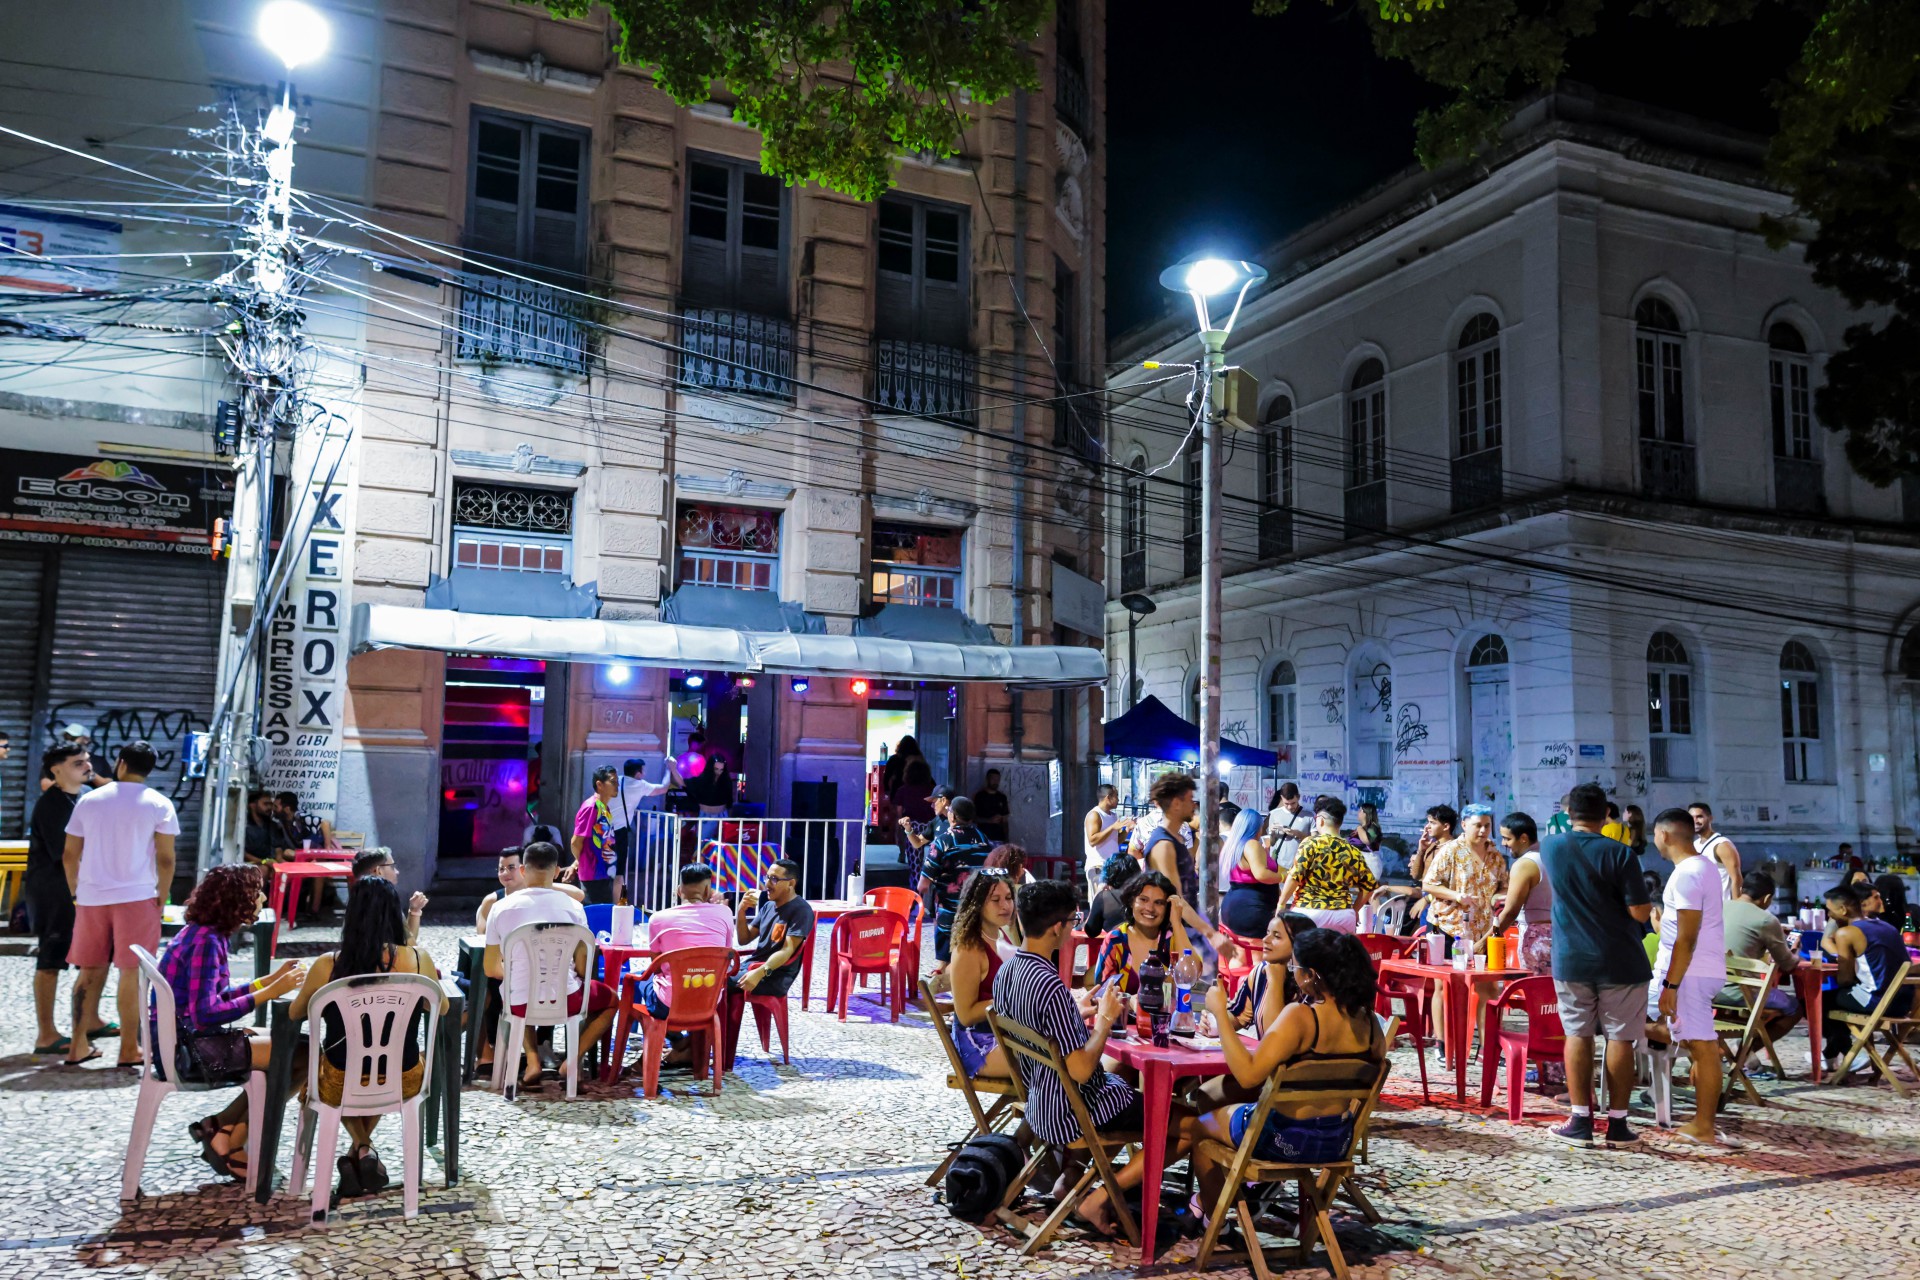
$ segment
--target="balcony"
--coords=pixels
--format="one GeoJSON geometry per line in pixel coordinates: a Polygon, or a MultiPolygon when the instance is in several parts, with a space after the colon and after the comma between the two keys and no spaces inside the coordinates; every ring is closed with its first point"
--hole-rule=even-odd
{"type": "Polygon", "coordinates": [[[1453,458],[1451,466],[1451,511],[1456,514],[1498,505],[1503,498],[1503,450],[1496,447],[1453,458]]]}
{"type": "Polygon", "coordinates": [[[458,328],[455,357],[491,365],[517,365],[547,368],[577,374],[585,374],[590,347],[589,332],[578,300],[531,281],[469,274],[458,287],[458,328]]]}
{"type": "Polygon", "coordinates": [[[689,307],[681,315],[679,377],[684,386],[710,391],[768,397],[788,401],[793,400],[796,353],[793,324],[788,320],[733,309],[689,307]]]}
{"type": "Polygon", "coordinates": [[[1691,444],[1644,439],[1639,441],[1640,459],[1640,489],[1643,496],[1689,502],[1697,500],[1697,481],[1694,457],[1695,449],[1691,444]]]}
{"type": "Polygon", "coordinates": [[[1063,55],[1056,60],[1056,112],[1060,119],[1070,127],[1083,143],[1090,144],[1092,140],[1091,125],[1092,110],[1090,92],[1085,73],[1077,58],[1063,55]]]}
{"type": "Polygon", "coordinates": [[[1258,515],[1258,559],[1265,560],[1291,554],[1293,550],[1293,511],[1289,508],[1263,508],[1258,515]]]}
{"type": "Polygon", "coordinates": [[[1344,493],[1344,518],[1343,537],[1350,539],[1382,532],[1387,524],[1387,481],[1381,479],[1347,488],[1344,493]]]}
{"type": "Polygon", "coordinates": [[[977,413],[976,357],[969,351],[943,345],[882,338],[874,343],[874,401],[879,409],[922,418],[970,423],[977,413]]]}
{"type": "Polygon", "coordinates": [[[1773,460],[1775,503],[1776,509],[1783,514],[1823,516],[1827,510],[1824,490],[1824,466],[1820,460],[1791,458],[1776,455],[1773,460]]]}
{"type": "Polygon", "coordinates": [[[1054,447],[1070,451],[1089,467],[1097,468],[1101,462],[1104,422],[1101,393],[1097,390],[1064,378],[1059,384],[1058,399],[1055,404],[1054,447]]]}

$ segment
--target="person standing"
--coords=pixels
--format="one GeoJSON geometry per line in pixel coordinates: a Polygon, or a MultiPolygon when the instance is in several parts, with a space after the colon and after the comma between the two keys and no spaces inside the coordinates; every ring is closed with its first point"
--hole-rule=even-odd
{"type": "Polygon", "coordinates": [[[1607,800],[1602,787],[1583,783],[1572,790],[1566,802],[1571,831],[1549,834],[1539,850],[1546,881],[1552,885],[1552,969],[1565,1039],[1564,1060],[1571,1103],[1571,1119],[1551,1132],[1565,1140],[1587,1146],[1593,1142],[1594,1035],[1604,1033],[1608,1107],[1605,1141],[1611,1146],[1638,1141],[1626,1118],[1635,1076],[1635,1047],[1646,1039],[1646,989],[1652,970],[1640,941],[1652,908],[1643,876],[1628,847],[1601,834],[1607,800]]]}
{"type": "Polygon", "coordinates": [[[1119,797],[1117,787],[1112,784],[1103,784],[1099,787],[1097,803],[1084,817],[1085,870],[1089,905],[1100,891],[1102,873],[1108,861],[1120,851],[1121,841],[1130,830],[1133,820],[1130,816],[1117,814],[1119,797]]]}
{"type": "Polygon", "coordinates": [[[1450,805],[1441,804],[1430,807],[1426,812],[1422,832],[1409,859],[1408,874],[1418,884],[1425,879],[1429,863],[1438,850],[1458,837],[1460,833],[1460,816],[1450,805]]]}
{"type": "Polygon", "coordinates": [[[1178,887],[1189,904],[1199,901],[1197,866],[1191,844],[1181,835],[1197,811],[1196,780],[1185,773],[1169,772],[1156,777],[1150,793],[1153,804],[1160,816],[1159,821],[1147,832],[1142,845],[1141,861],[1144,867],[1158,871],[1178,887]]]}
{"type": "Polygon", "coordinates": [[[609,805],[620,790],[615,769],[609,765],[600,767],[593,773],[593,792],[577,811],[571,843],[575,864],[572,871],[588,903],[614,904],[618,899],[622,883],[609,805]]]}
{"type": "Polygon", "coordinates": [[[1297,909],[1318,927],[1352,935],[1358,931],[1357,905],[1379,887],[1360,850],[1340,834],[1346,813],[1344,802],[1334,795],[1323,795],[1315,802],[1316,831],[1301,847],[1278,900],[1282,912],[1298,901],[1297,909]]]}
{"type": "Polygon", "coordinates": [[[88,751],[77,743],[67,741],[45,751],[42,765],[55,784],[40,794],[31,813],[24,890],[29,919],[38,940],[33,988],[38,1029],[33,1054],[40,1056],[68,1055],[75,1043],[117,1034],[119,1027],[103,1022],[99,1012],[100,991],[96,990],[91,1005],[82,1003],[80,985],[74,987],[71,1020],[74,1030],[72,1038],[59,1034],[53,1018],[59,977],[67,966],[75,919],[74,899],[64,871],[65,833],[76,803],[87,790],[92,771],[88,751]]]}
{"type": "MultiPolygon", "coordinates": [[[[181,830],[173,802],[145,784],[158,759],[149,742],[137,740],[120,747],[114,770],[115,781],[78,798],[65,830],[63,863],[75,906],[75,923],[68,959],[81,969],[74,997],[76,1009],[89,1008],[103,990],[109,966],[118,970],[119,1066],[135,1066],[141,1061],[138,1038],[139,998],[135,945],[153,954],[159,950],[162,905],[170,889],[175,863],[175,838],[181,830]]],[[[83,1037],[73,1040],[66,1062],[72,1066],[99,1056],[83,1037]]]]}
{"type": "Polygon", "coordinates": [[[1302,842],[1314,832],[1315,816],[1306,811],[1297,783],[1285,782],[1275,791],[1267,818],[1265,834],[1267,851],[1274,864],[1282,870],[1290,869],[1302,842]]]}
{"type": "Polygon", "coordinates": [[[1648,1017],[1663,1023],[1672,1042],[1685,1044],[1692,1061],[1697,1110],[1692,1120],[1673,1132],[1683,1144],[1717,1148],[1723,1145],[1714,1127],[1723,1079],[1713,1002],[1727,979],[1723,906],[1725,902],[1716,865],[1693,845],[1694,819],[1688,811],[1672,807],[1656,815],[1653,835],[1656,848],[1675,868],[1664,889],[1660,941],[1648,994],[1648,1017]]]}
{"type": "MultiPolygon", "coordinates": [[[[637,838],[637,817],[646,801],[665,793],[674,786],[685,786],[670,756],[665,762],[664,779],[656,784],[644,779],[645,763],[642,758],[629,758],[623,764],[615,798],[607,802],[608,824],[611,832],[613,854],[612,867],[618,883],[626,869],[633,864],[637,838]]],[[[644,876],[644,869],[636,868],[636,877],[644,876]]]]}
{"type": "Polygon", "coordinates": [[[1463,834],[1439,848],[1428,861],[1421,888],[1430,901],[1428,916],[1430,925],[1453,937],[1458,945],[1476,949],[1493,926],[1495,899],[1507,881],[1507,867],[1492,837],[1493,812],[1487,805],[1468,805],[1462,819],[1463,834]]]}
{"type": "Polygon", "coordinates": [[[1716,831],[1711,807],[1705,802],[1696,801],[1688,807],[1694,824],[1696,850],[1708,856],[1718,866],[1724,898],[1730,899],[1738,895],[1743,876],[1740,853],[1730,838],[1716,831]]]}
{"type": "Polygon", "coordinates": [[[1010,825],[1010,799],[1001,789],[1002,775],[998,768],[986,771],[983,788],[974,794],[973,799],[977,822],[983,834],[996,843],[1004,843],[1009,839],[1010,825]]]}
{"type": "Polygon", "coordinates": [[[1518,918],[1520,922],[1520,965],[1533,975],[1551,975],[1552,944],[1552,892],[1540,856],[1537,827],[1532,817],[1522,811],[1507,815],[1501,822],[1501,841],[1511,860],[1504,906],[1494,922],[1492,932],[1501,933],[1518,918]]]}

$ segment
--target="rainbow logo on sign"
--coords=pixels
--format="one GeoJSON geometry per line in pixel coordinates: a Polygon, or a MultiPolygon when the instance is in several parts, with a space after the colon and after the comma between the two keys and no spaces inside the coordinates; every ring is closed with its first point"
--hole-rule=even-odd
{"type": "Polygon", "coordinates": [[[68,472],[59,479],[63,482],[72,481],[106,481],[126,485],[133,485],[161,491],[167,488],[161,482],[132,464],[124,461],[100,460],[68,472]]]}

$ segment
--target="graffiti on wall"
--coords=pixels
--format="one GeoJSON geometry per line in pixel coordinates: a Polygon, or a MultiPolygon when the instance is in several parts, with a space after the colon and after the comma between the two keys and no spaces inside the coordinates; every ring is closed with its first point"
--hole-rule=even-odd
{"type": "Polygon", "coordinates": [[[178,806],[198,790],[199,780],[176,774],[180,751],[189,733],[208,729],[205,711],[190,708],[104,707],[90,700],[61,703],[49,709],[45,727],[49,746],[57,742],[64,727],[76,723],[90,730],[90,752],[96,772],[109,777],[120,746],[143,739],[153,745],[157,759],[152,782],[178,806]]]}
{"type": "Polygon", "coordinates": [[[1646,753],[1637,749],[1619,752],[1619,764],[1616,773],[1620,793],[1624,796],[1635,799],[1642,798],[1647,794],[1648,768],[1646,753]]]}
{"type": "Polygon", "coordinates": [[[1336,685],[1324,688],[1319,699],[1325,714],[1325,722],[1333,726],[1344,727],[1344,691],[1342,686],[1336,685]]]}
{"type": "Polygon", "coordinates": [[[1401,705],[1396,728],[1395,744],[1397,756],[1403,757],[1415,746],[1428,738],[1430,733],[1418,704],[1409,702],[1401,705]]]}
{"type": "Polygon", "coordinates": [[[1573,759],[1573,746],[1565,742],[1548,743],[1543,746],[1536,768],[1543,769],[1561,769],[1570,767],[1573,759]]]}
{"type": "Polygon", "coordinates": [[[1220,731],[1222,737],[1244,742],[1248,740],[1249,722],[1243,719],[1222,723],[1220,731]]]}

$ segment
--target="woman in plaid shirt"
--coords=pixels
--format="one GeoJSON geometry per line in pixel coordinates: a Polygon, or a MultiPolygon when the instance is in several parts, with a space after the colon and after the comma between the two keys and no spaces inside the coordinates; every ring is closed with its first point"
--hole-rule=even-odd
{"type": "MultiPolygon", "coordinates": [[[[172,989],[180,1038],[222,1030],[266,1002],[299,986],[302,974],[293,960],[283,963],[271,976],[249,983],[230,980],[228,938],[239,929],[254,922],[264,901],[259,868],[249,865],[230,865],[213,868],[194,890],[184,907],[186,924],[158,959],[158,967],[172,989]]],[[[191,1137],[202,1145],[202,1157],[215,1171],[234,1178],[246,1177],[246,1097],[243,1091],[223,1111],[187,1126],[191,1137]]],[[[254,1070],[265,1070],[269,1056],[270,1038],[258,1033],[249,1037],[254,1070]]],[[[156,1063],[161,1072],[177,1070],[177,1063],[156,1063]]],[[[158,1047],[157,1032],[149,1042],[158,1047]]]]}

